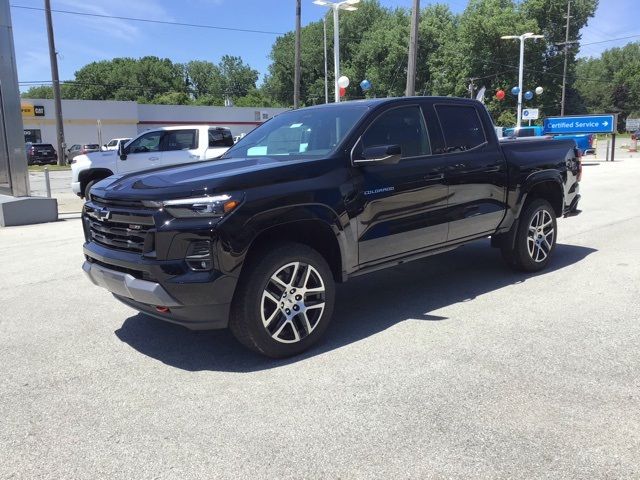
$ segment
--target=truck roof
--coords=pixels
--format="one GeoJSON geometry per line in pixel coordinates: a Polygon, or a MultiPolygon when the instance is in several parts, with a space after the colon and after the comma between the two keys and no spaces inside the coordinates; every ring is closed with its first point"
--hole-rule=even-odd
{"type": "Polygon", "coordinates": [[[389,103],[411,103],[416,100],[428,98],[429,99],[446,101],[448,104],[453,102],[458,103],[467,104],[471,102],[476,102],[481,103],[476,100],[466,98],[454,97],[432,96],[413,96],[409,97],[394,97],[369,99],[351,100],[338,103],[329,103],[306,107],[308,109],[323,108],[340,108],[341,106],[352,105],[362,105],[368,107],[374,107],[389,103]]]}
{"type": "Polygon", "coordinates": [[[157,127],[153,127],[145,131],[156,130],[179,130],[193,128],[193,129],[200,128],[208,128],[223,129],[227,130],[229,128],[216,125],[208,124],[187,124],[183,125],[177,125],[157,127]]]}

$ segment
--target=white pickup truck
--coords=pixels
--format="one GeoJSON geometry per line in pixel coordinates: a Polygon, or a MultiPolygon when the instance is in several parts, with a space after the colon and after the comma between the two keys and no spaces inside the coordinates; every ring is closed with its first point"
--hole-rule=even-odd
{"type": "Polygon", "coordinates": [[[75,162],[71,165],[72,173],[72,191],[81,197],[86,197],[93,184],[114,174],[130,173],[165,166],[209,160],[218,157],[234,144],[230,129],[207,125],[186,125],[159,128],[145,131],[125,145],[121,144],[119,150],[93,152],[75,157],[75,162]]]}

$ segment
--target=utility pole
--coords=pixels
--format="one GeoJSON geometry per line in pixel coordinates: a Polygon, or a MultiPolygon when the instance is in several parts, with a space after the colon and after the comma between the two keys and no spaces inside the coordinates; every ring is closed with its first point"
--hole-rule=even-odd
{"type": "Polygon", "coordinates": [[[53,94],[55,110],[58,154],[58,165],[62,166],[65,162],[65,151],[66,147],[64,135],[62,113],[60,87],[57,59],[57,55],[55,47],[51,11],[50,0],[45,0],[45,14],[47,29],[51,69],[53,94]]]}
{"type": "Polygon", "coordinates": [[[569,41],[570,18],[572,18],[570,14],[571,4],[571,0],[568,0],[566,19],[565,42],[557,45],[564,45],[564,62],[563,79],[562,86],[561,109],[561,116],[565,115],[566,82],[567,71],[568,63],[568,49],[569,45],[577,43],[576,41],[569,41]]]}
{"type": "Polygon", "coordinates": [[[415,96],[416,65],[417,61],[419,10],[420,0],[413,0],[413,5],[411,25],[410,36],[408,60],[407,76],[405,96],[415,96]]]}
{"type": "Polygon", "coordinates": [[[295,45],[294,90],[294,103],[293,108],[295,109],[299,108],[300,100],[301,63],[301,0],[296,0],[296,15],[295,38],[295,45]]]}

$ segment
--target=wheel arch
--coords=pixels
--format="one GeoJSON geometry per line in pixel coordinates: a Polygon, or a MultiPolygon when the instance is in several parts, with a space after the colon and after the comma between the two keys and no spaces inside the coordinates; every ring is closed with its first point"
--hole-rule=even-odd
{"type": "Polygon", "coordinates": [[[521,191],[518,203],[518,209],[516,217],[518,219],[526,202],[539,198],[547,200],[552,206],[557,217],[563,216],[564,202],[564,190],[562,177],[558,171],[542,171],[532,175],[526,180],[521,191]]]}
{"type": "Polygon", "coordinates": [[[263,230],[255,236],[248,249],[247,260],[272,245],[285,241],[293,242],[307,245],[320,253],[325,259],[329,265],[336,281],[343,281],[343,258],[341,246],[335,231],[329,224],[317,219],[305,219],[280,224],[263,230]]]}
{"type": "Polygon", "coordinates": [[[334,211],[325,205],[314,204],[295,207],[283,207],[259,214],[244,225],[243,229],[252,233],[250,240],[247,245],[245,263],[255,252],[267,247],[271,244],[283,241],[291,241],[307,245],[319,252],[325,259],[329,265],[336,281],[343,281],[349,268],[351,258],[355,255],[352,251],[347,232],[334,211]]]}
{"type": "Polygon", "coordinates": [[[101,180],[110,176],[114,174],[110,169],[106,168],[91,168],[86,170],[81,171],[78,176],[78,180],[81,186],[81,192],[84,192],[87,184],[91,181],[97,180],[101,180]]]}

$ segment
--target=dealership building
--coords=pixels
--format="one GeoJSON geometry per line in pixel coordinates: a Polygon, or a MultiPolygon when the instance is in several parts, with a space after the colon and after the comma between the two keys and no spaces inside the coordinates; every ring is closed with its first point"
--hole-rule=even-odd
{"type": "MultiPolygon", "coordinates": [[[[287,109],[280,108],[225,107],[141,104],[133,101],[62,100],[62,110],[66,145],[81,144],[105,144],[112,138],[130,138],[145,130],[169,125],[208,124],[229,128],[234,136],[246,133],[270,118],[287,109]]],[[[21,103],[25,142],[57,144],[54,103],[51,99],[23,99],[21,103]]]]}

